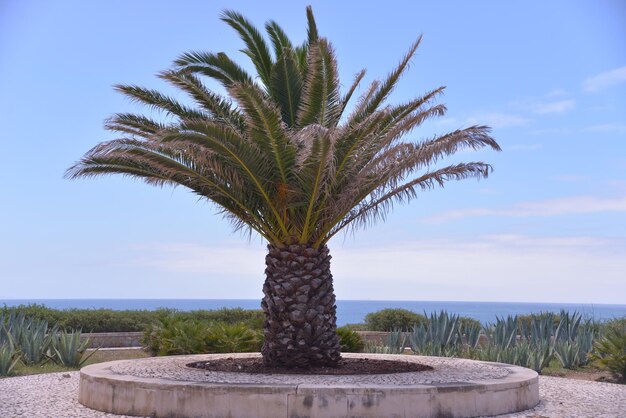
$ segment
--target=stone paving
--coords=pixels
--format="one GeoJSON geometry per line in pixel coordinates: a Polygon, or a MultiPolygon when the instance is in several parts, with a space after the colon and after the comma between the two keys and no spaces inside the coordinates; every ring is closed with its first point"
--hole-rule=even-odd
{"type": "MultiPolygon", "coordinates": [[[[121,418],[125,416],[109,414],[92,410],[80,405],[77,400],[79,372],[56,373],[0,379],[0,417],[5,418],[21,417],[34,418],[94,418],[115,417],[121,418]]],[[[520,413],[500,415],[500,418],[626,418],[626,385],[622,385],[539,376],[540,396],[542,400],[537,407],[520,413]]]]}
{"type": "MultiPolygon", "coordinates": [[[[168,380],[214,383],[258,384],[337,384],[392,385],[396,386],[422,384],[452,383],[504,378],[509,374],[508,370],[500,365],[494,364],[493,366],[469,360],[438,357],[403,356],[405,361],[419,363],[431,366],[434,370],[411,373],[401,373],[377,375],[340,375],[336,376],[330,375],[319,376],[311,375],[289,375],[253,374],[214,372],[186,367],[187,363],[212,359],[233,357],[246,358],[261,357],[258,353],[238,354],[223,354],[165,357],[146,358],[140,361],[126,360],[115,362],[109,369],[116,374],[147,378],[163,378],[168,380]]],[[[398,355],[368,354],[380,359],[398,361],[398,355]]],[[[343,358],[360,358],[360,354],[342,353],[343,358]]]]}

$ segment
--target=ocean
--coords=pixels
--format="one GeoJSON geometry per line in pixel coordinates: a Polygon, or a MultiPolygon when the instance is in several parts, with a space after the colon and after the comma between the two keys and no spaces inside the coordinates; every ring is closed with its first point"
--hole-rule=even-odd
{"type": "MultiPolygon", "coordinates": [[[[626,317],[626,305],[557,303],[487,302],[435,301],[393,301],[371,300],[337,300],[337,325],[341,326],[350,323],[363,323],[366,314],[387,308],[402,308],[423,314],[442,310],[476,319],[485,324],[493,322],[499,317],[544,312],[558,312],[562,310],[581,313],[586,318],[601,321],[617,318],[626,317]]],[[[153,310],[159,308],[170,308],[185,311],[204,309],[210,310],[224,308],[260,309],[260,300],[248,299],[4,299],[0,299],[0,306],[16,306],[36,303],[57,309],[91,309],[106,308],[116,310],[153,310]]]]}

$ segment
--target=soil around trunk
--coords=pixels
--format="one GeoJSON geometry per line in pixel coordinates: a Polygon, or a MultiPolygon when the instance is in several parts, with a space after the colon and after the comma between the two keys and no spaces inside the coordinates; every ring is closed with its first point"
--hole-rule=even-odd
{"type": "Polygon", "coordinates": [[[288,374],[311,375],[361,375],[384,374],[419,372],[433,370],[431,366],[411,362],[369,359],[355,358],[342,358],[338,363],[337,367],[321,366],[312,366],[308,368],[303,368],[271,367],[264,364],[262,358],[229,358],[231,357],[216,360],[187,363],[187,367],[217,372],[229,372],[255,374],[288,374]]]}

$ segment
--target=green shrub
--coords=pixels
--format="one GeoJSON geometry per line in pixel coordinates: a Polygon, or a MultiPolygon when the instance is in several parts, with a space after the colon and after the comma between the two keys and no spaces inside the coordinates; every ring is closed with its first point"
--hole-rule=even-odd
{"type": "Polygon", "coordinates": [[[154,323],[147,327],[142,338],[142,342],[153,355],[199,354],[208,352],[208,346],[209,324],[203,321],[188,319],[182,319],[171,316],[167,316],[160,319],[158,323],[154,323]]]}
{"type": "Polygon", "coordinates": [[[238,323],[208,322],[210,321],[182,317],[177,314],[171,314],[167,316],[162,316],[159,321],[149,325],[144,332],[142,343],[153,355],[168,355],[214,353],[243,352],[251,352],[260,351],[263,339],[261,331],[252,328],[247,324],[242,322],[238,323]]]}
{"type": "Polygon", "coordinates": [[[424,316],[408,310],[395,308],[393,309],[390,308],[367,314],[365,318],[365,323],[368,330],[375,331],[385,331],[389,332],[394,330],[409,331],[416,325],[426,324],[426,319],[424,316]]]}
{"type": "Polygon", "coordinates": [[[237,323],[245,323],[251,328],[261,330],[264,319],[263,312],[259,310],[246,310],[239,308],[225,308],[214,310],[179,311],[174,309],[162,308],[153,311],[145,310],[80,309],[68,309],[60,310],[50,308],[37,304],[13,306],[0,308],[0,317],[20,313],[30,318],[47,321],[50,326],[55,325],[62,329],[69,329],[80,330],[85,333],[98,332],[142,332],[151,324],[158,322],[159,318],[173,316],[183,320],[192,319],[208,322],[237,323]]]}
{"type": "Polygon", "coordinates": [[[599,332],[601,335],[605,335],[612,330],[617,330],[618,332],[622,330],[626,329],[626,316],[619,318],[615,318],[602,323],[599,329],[599,332]]]}
{"type": "Polygon", "coordinates": [[[343,352],[362,352],[365,346],[364,342],[360,335],[355,331],[351,329],[348,326],[345,326],[337,328],[337,334],[339,338],[340,346],[340,350],[343,352]]]}
{"type": "Polygon", "coordinates": [[[626,381],[626,323],[621,329],[616,326],[608,329],[604,336],[594,343],[594,351],[590,356],[598,364],[610,370],[615,375],[622,380],[626,381]]]}
{"type": "Polygon", "coordinates": [[[368,328],[366,324],[362,323],[356,323],[354,324],[347,324],[342,327],[344,327],[354,331],[368,331],[368,328]]]}
{"type": "Polygon", "coordinates": [[[208,352],[217,353],[257,352],[261,350],[263,340],[261,332],[250,328],[249,326],[243,323],[228,324],[224,323],[216,323],[209,327],[208,344],[208,352]]]}
{"type": "Polygon", "coordinates": [[[193,319],[202,321],[215,323],[234,324],[242,323],[247,325],[248,328],[258,330],[262,330],[265,317],[262,310],[246,310],[239,308],[222,308],[217,310],[196,310],[187,312],[179,311],[174,312],[173,315],[179,318],[188,319],[193,319]]]}

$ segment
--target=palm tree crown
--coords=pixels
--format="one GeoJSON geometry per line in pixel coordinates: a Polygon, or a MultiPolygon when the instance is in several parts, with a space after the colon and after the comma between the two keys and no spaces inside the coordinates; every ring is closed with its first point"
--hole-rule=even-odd
{"type": "Polygon", "coordinates": [[[420,189],[441,185],[448,180],[487,177],[492,166],[481,162],[462,163],[439,168],[432,168],[439,159],[464,148],[499,147],[486,126],[473,126],[421,141],[407,140],[410,132],[429,118],[443,115],[446,107],[434,101],[444,88],[438,88],[405,103],[390,106],[386,101],[420,44],[421,37],[412,45],[397,67],[382,80],[372,82],[349,109],[348,105],[366,72],[359,72],[346,92],[341,92],[334,50],[328,40],[320,36],[310,7],[307,7],[308,38],[302,45],[294,45],[275,21],[269,21],[265,26],[270,42],[241,14],[226,10],[221,19],[235,29],[245,44],[244,52],[254,64],[258,77],[253,77],[224,53],[189,52],[180,56],[171,68],[158,75],[188,94],[194,105],[183,103],[157,91],[133,85],[117,85],[116,89],[136,101],[162,111],[171,117],[160,121],[140,114],[118,113],[106,121],[106,129],[120,133],[121,138],[97,145],[65,173],[72,178],[118,173],[140,178],[153,185],[182,185],[219,206],[237,229],[247,227],[263,236],[271,245],[279,248],[294,244],[320,249],[336,234],[348,226],[357,228],[383,218],[394,202],[410,201],[420,189]],[[211,91],[203,84],[202,77],[217,80],[225,88],[226,96],[211,91]]]}

